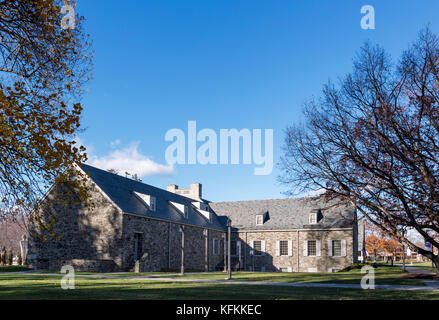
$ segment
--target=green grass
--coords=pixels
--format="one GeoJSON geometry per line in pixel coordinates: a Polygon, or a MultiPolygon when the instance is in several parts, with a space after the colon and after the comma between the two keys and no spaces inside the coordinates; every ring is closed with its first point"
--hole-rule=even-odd
{"type": "MultiPolygon", "coordinates": [[[[86,272],[82,272],[76,271],[75,274],[78,275],[95,275],[98,277],[102,275],[105,275],[113,277],[132,277],[147,276],[151,276],[164,275],[168,273],[170,274],[174,274],[177,272],[144,272],[136,273],[132,272],[122,273],[108,273],[86,272]]],[[[39,270],[34,270],[30,271],[30,273],[43,274],[57,274],[62,275],[64,274],[59,271],[39,270]]]]}
{"type": "Polygon", "coordinates": [[[154,276],[170,274],[175,274],[179,272],[142,272],[136,273],[130,272],[128,273],[112,274],[108,274],[109,276],[126,277],[131,277],[148,276],[154,276]]]}
{"type": "Polygon", "coordinates": [[[3,272],[15,272],[26,271],[33,270],[24,266],[0,266],[0,273],[3,272]]]}
{"type": "MultiPolygon", "coordinates": [[[[43,270],[33,270],[29,272],[31,273],[44,274],[57,274],[62,275],[64,274],[59,271],[55,271],[43,270]]],[[[87,275],[100,274],[102,273],[88,272],[75,272],[76,275],[87,275]]]]}
{"type": "Polygon", "coordinates": [[[76,277],[75,290],[63,290],[60,286],[60,278],[51,276],[42,276],[23,274],[11,274],[0,274],[0,299],[135,299],[157,300],[170,299],[184,299],[188,300],[207,299],[304,299],[372,299],[376,300],[391,299],[439,299],[439,292],[417,291],[371,290],[342,289],[334,288],[310,288],[267,286],[238,285],[228,284],[184,283],[178,283],[155,281],[147,281],[123,279],[101,279],[76,277]]]}
{"type": "MultiPolygon", "coordinates": [[[[346,272],[328,273],[279,273],[257,272],[234,272],[232,275],[232,280],[237,281],[255,281],[278,282],[314,283],[360,284],[360,282],[364,274],[361,273],[361,269],[353,269],[346,272]]],[[[375,284],[396,285],[405,285],[422,286],[424,285],[422,281],[417,279],[409,279],[405,278],[406,273],[402,271],[400,267],[396,266],[379,266],[373,270],[375,270],[375,284]]],[[[224,280],[226,275],[222,272],[214,272],[216,273],[196,274],[190,274],[183,276],[172,276],[172,278],[203,279],[204,280],[224,280]]]]}

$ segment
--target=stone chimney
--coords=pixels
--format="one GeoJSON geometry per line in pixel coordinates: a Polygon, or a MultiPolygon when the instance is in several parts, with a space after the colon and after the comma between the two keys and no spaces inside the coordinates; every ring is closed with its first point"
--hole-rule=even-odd
{"type": "Polygon", "coordinates": [[[202,195],[202,184],[198,183],[192,183],[189,188],[183,189],[179,189],[178,185],[172,184],[167,186],[166,190],[170,192],[174,193],[197,200],[201,199],[202,195]]]}
{"type": "Polygon", "coordinates": [[[196,199],[201,199],[202,195],[202,184],[198,183],[193,183],[190,185],[190,189],[192,197],[196,199]]]}
{"type": "Polygon", "coordinates": [[[168,185],[166,189],[168,191],[173,193],[177,193],[176,190],[178,190],[178,186],[174,184],[170,184],[172,185],[168,185]]]}

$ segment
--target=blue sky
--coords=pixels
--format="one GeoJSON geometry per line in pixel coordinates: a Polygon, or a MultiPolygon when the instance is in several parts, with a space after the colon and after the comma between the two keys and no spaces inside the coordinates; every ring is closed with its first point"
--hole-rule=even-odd
{"type": "Polygon", "coordinates": [[[276,182],[279,171],[276,167],[270,176],[254,176],[254,165],[176,165],[172,168],[166,165],[165,152],[170,143],[165,141],[165,133],[172,128],[179,128],[186,132],[189,120],[196,120],[198,129],[210,128],[218,132],[222,129],[274,129],[274,163],[279,161],[286,126],[301,121],[301,108],[304,101],[319,94],[323,84],[329,80],[335,80],[351,70],[352,58],[365,40],[383,45],[395,59],[416,38],[418,31],[429,23],[433,31],[439,32],[439,2],[435,0],[411,1],[394,0],[378,1],[335,0],[329,1],[246,1],[242,0],[180,1],[137,1],[83,0],[77,2],[77,11],[87,19],[86,28],[94,43],[95,57],[94,77],[82,102],[84,107],[83,125],[86,130],[80,136],[82,143],[89,148],[90,163],[102,166],[118,163],[139,163],[144,168],[149,166],[159,174],[145,175],[141,173],[143,182],[160,187],[173,183],[185,187],[194,182],[203,183],[203,197],[213,201],[221,201],[282,198],[285,188],[276,182]],[[361,15],[360,10],[363,5],[372,5],[375,9],[375,30],[363,30],[360,26],[361,15]]]}

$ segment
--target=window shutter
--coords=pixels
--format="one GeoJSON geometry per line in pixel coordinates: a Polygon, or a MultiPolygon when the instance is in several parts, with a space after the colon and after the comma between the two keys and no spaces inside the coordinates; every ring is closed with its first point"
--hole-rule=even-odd
{"type": "Polygon", "coordinates": [[[241,255],[241,241],[237,240],[239,241],[236,241],[236,252],[238,257],[242,256],[241,255]]]}
{"type": "Polygon", "coordinates": [[[254,255],[254,241],[253,240],[249,243],[251,244],[250,255],[254,255]]]}
{"type": "Polygon", "coordinates": [[[306,256],[308,256],[308,241],[306,240],[305,239],[303,244],[304,246],[303,251],[303,255],[306,256]]]}
{"type": "Polygon", "coordinates": [[[332,240],[329,240],[327,241],[328,245],[328,256],[332,256],[333,255],[332,252],[332,240]]]}
{"type": "Polygon", "coordinates": [[[342,240],[341,243],[341,256],[345,257],[346,255],[346,240],[342,240]]]}
{"type": "Polygon", "coordinates": [[[214,245],[216,245],[216,255],[219,255],[220,253],[220,241],[219,239],[215,239],[214,241],[214,245]]]}
{"type": "Polygon", "coordinates": [[[288,242],[288,255],[291,256],[293,255],[293,242],[294,241],[290,240],[288,242]]]}
{"type": "Polygon", "coordinates": [[[280,256],[280,242],[278,239],[276,242],[276,256],[280,256]]]}
{"type": "Polygon", "coordinates": [[[262,250],[261,255],[264,256],[265,254],[265,242],[263,239],[261,242],[261,252],[262,250]]]}
{"type": "Polygon", "coordinates": [[[318,240],[316,242],[316,256],[321,256],[321,242],[322,241],[318,240]]]}

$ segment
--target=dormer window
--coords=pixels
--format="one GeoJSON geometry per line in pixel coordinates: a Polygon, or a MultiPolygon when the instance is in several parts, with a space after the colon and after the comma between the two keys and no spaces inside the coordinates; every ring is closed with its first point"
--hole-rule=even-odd
{"type": "Polygon", "coordinates": [[[180,214],[185,218],[187,219],[188,218],[189,210],[188,206],[180,203],[169,201],[170,203],[178,212],[180,214]]]}
{"type": "Polygon", "coordinates": [[[156,210],[156,198],[154,197],[150,197],[150,203],[149,208],[150,210],[155,212],[156,210]]]}
{"type": "Polygon", "coordinates": [[[153,196],[141,193],[134,191],[133,193],[137,198],[139,200],[146,206],[149,211],[156,211],[156,198],[153,196]]]}
{"type": "Polygon", "coordinates": [[[192,204],[198,213],[199,213],[209,222],[211,222],[211,213],[208,204],[207,204],[203,202],[195,201],[196,202],[192,202],[192,204]]]}
{"type": "Polygon", "coordinates": [[[257,215],[256,218],[256,225],[261,226],[259,225],[263,225],[263,215],[257,215]]]}
{"type": "Polygon", "coordinates": [[[309,224],[317,224],[317,213],[311,213],[309,216],[309,224]]]}

